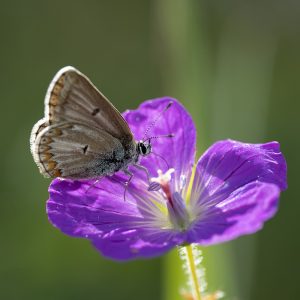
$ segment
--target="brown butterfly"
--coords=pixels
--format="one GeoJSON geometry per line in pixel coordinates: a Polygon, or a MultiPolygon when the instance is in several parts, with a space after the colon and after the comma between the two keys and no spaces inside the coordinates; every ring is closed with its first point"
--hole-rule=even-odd
{"type": "Polygon", "coordinates": [[[45,117],[37,122],[32,129],[30,141],[33,158],[43,175],[47,177],[58,177],[76,179],[98,178],[104,176],[111,175],[118,171],[122,170],[132,178],[132,173],[128,171],[128,166],[133,165],[146,171],[149,179],[149,175],[146,169],[138,164],[139,156],[147,156],[151,151],[151,138],[136,142],[127,123],[119,112],[113,105],[93,84],[86,76],[74,68],[69,66],[59,70],[50,84],[45,97],[45,117]]]}

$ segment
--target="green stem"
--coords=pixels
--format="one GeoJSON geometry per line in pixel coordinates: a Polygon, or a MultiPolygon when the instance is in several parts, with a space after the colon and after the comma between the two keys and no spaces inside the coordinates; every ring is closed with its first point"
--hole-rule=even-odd
{"type": "Polygon", "coordinates": [[[200,285],[200,281],[198,277],[197,276],[197,268],[195,262],[195,260],[192,247],[191,245],[187,245],[189,246],[185,246],[187,254],[187,261],[189,265],[190,275],[190,279],[192,283],[193,291],[192,290],[193,294],[195,300],[201,300],[200,285]]]}

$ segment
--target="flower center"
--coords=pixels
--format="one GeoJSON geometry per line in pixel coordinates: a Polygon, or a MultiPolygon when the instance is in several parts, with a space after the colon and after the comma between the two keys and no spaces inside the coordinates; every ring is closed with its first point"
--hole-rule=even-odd
{"type": "Polygon", "coordinates": [[[172,168],[165,173],[158,169],[158,177],[152,178],[152,182],[158,183],[164,193],[165,199],[166,197],[167,203],[168,215],[171,222],[175,229],[183,231],[186,230],[189,224],[189,216],[186,208],[185,203],[180,194],[176,191],[172,192],[170,184],[172,172],[176,171],[172,168]]]}

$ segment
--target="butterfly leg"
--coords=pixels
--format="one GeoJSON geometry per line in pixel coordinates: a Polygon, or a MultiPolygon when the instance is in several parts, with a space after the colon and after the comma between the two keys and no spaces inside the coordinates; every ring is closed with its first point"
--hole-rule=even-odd
{"type": "Polygon", "coordinates": [[[102,178],[98,178],[100,179],[96,179],[96,181],[89,186],[87,188],[85,191],[85,193],[88,193],[90,189],[96,186],[97,184],[102,178]]]}
{"type": "Polygon", "coordinates": [[[130,176],[129,177],[125,184],[124,195],[123,194],[124,200],[125,202],[126,200],[126,194],[129,184],[131,181],[134,175],[134,174],[129,171],[128,169],[124,169],[123,171],[126,175],[130,176]]]}
{"type": "Polygon", "coordinates": [[[151,191],[156,191],[160,189],[160,185],[158,183],[154,182],[151,181],[151,178],[149,172],[147,168],[138,164],[134,164],[132,165],[139,169],[145,172],[146,173],[149,185],[148,190],[151,191]]]}
{"type": "Polygon", "coordinates": [[[149,172],[147,168],[138,164],[134,164],[132,165],[139,169],[145,172],[147,176],[148,182],[150,182],[150,176],[149,172]]]}

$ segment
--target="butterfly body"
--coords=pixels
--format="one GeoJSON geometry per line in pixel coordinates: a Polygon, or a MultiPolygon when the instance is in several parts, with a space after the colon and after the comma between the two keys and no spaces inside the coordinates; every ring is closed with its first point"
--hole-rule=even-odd
{"type": "Polygon", "coordinates": [[[45,99],[45,117],[36,123],[32,130],[30,141],[33,157],[42,174],[47,177],[58,177],[76,179],[96,178],[113,174],[120,170],[127,170],[129,165],[138,163],[139,155],[148,155],[152,149],[150,143],[136,142],[127,123],[119,112],[112,104],[92,83],[88,78],[73,67],[65,67],[58,72],[49,86],[45,99]]]}

